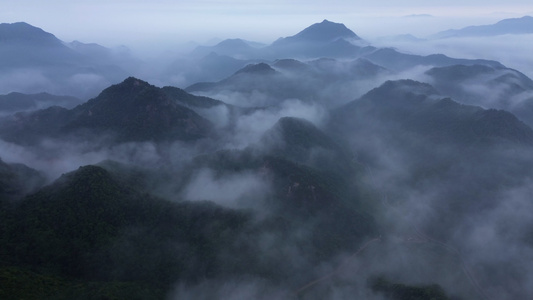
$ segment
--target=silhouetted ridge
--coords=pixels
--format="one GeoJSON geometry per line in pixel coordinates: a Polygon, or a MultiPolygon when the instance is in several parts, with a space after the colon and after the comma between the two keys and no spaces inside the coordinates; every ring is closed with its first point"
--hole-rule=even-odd
{"type": "MultiPolygon", "coordinates": [[[[40,139],[52,137],[61,138],[67,134],[72,134],[79,138],[90,138],[96,135],[102,137],[114,137],[115,142],[135,141],[190,140],[195,140],[206,137],[212,133],[212,124],[192,110],[180,104],[177,98],[195,96],[184,94],[179,94],[168,95],[161,89],[136,78],[130,77],[121,83],[106,88],[100,95],[70,110],[54,107],[29,113],[19,113],[12,118],[5,120],[0,129],[0,133],[4,139],[18,143],[38,143],[40,139]]],[[[184,99],[183,102],[190,102],[190,99],[184,99]]]]}
{"type": "Polygon", "coordinates": [[[277,40],[273,45],[279,44],[283,44],[289,42],[294,41],[321,42],[331,42],[341,38],[348,39],[358,40],[360,39],[354,32],[347,28],[344,24],[331,22],[327,20],[325,20],[320,23],[316,23],[306,28],[297,34],[293,36],[277,40]]]}
{"type": "Polygon", "coordinates": [[[399,99],[404,99],[409,101],[413,101],[417,98],[425,98],[431,95],[439,95],[438,91],[432,86],[428,84],[408,79],[405,80],[387,81],[379,87],[373,89],[362,97],[364,99],[370,99],[377,103],[387,103],[401,105],[406,104],[399,101],[399,99]]]}
{"type": "Polygon", "coordinates": [[[402,53],[392,48],[380,48],[364,57],[368,59],[372,62],[389,69],[399,71],[409,69],[419,65],[425,65],[438,67],[463,64],[461,65],[485,65],[497,68],[504,68],[505,66],[496,61],[480,59],[466,59],[452,58],[442,54],[435,54],[424,56],[402,53]]]}
{"type": "Polygon", "coordinates": [[[525,16],[520,18],[511,18],[502,20],[494,24],[475,26],[470,26],[460,29],[452,29],[440,32],[431,36],[431,38],[444,38],[457,37],[480,36],[494,36],[508,34],[528,34],[533,33],[533,17],[529,16],[525,16]]]}
{"type": "Polygon", "coordinates": [[[219,43],[214,47],[219,48],[226,48],[230,49],[247,48],[251,48],[251,46],[241,39],[227,39],[219,43]]]}
{"type": "Polygon", "coordinates": [[[533,144],[533,130],[523,123],[510,113],[502,110],[485,110],[481,107],[461,104],[447,98],[443,99],[431,85],[410,80],[401,80],[397,81],[389,81],[365,94],[360,98],[336,110],[332,119],[334,123],[343,124],[344,128],[351,128],[358,130],[366,127],[371,128],[380,121],[379,130],[383,130],[386,135],[396,131],[398,135],[408,132],[415,132],[423,135],[436,142],[451,142],[462,145],[478,143],[483,144],[487,142],[501,141],[514,142],[524,144],[533,144]]]}
{"type": "Polygon", "coordinates": [[[274,74],[276,71],[269,65],[265,63],[260,63],[256,64],[250,64],[246,66],[240,70],[235,73],[235,75],[238,74],[248,73],[251,74],[259,74],[263,75],[270,74],[274,74]]]}
{"type": "Polygon", "coordinates": [[[276,135],[278,132],[280,140],[287,145],[293,145],[301,147],[308,148],[319,146],[326,148],[332,147],[333,141],[321,131],[312,123],[302,118],[288,117],[282,117],[273,127],[273,128],[264,135],[267,136],[270,134],[276,135]]]}
{"type": "Polygon", "coordinates": [[[56,38],[53,34],[46,32],[40,28],[32,26],[24,22],[19,22],[15,23],[10,23],[12,24],[4,23],[0,24],[0,42],[5,43],[30,43],[37,44],[41,46],[62,46],[61,41],[56,38]]]}
{"type": "Polygon", "coordinates": [[[495,69],[489,66],[483,65],[451,65],[453,66],[440,67],[436,67],[426,71],[426,74],[433,76],[438,79],[444,81],[461,81],[466,80],[478,75],[483,74],[487,74],[494,73],[495,69]]]}
{"type": "Polygon", "coordinates": [[[293,71],[305,71],[309,70],[309,66],[306,64],[300,61],[293,59],[281,59],[274,61],[273,65],[274,67],[286,70],[293,71]]]}
{"type": "Polygon", "coordinates": [[[5,163],[0,157],[0,202],[6,200],[14,200],[19,198],[28,193],[33,192],[44,184],[45,180],[42,174],[35,170],[23,164],[19,164],[5,163]]]}
{"type": "Polygon", "coordinates": [[[211,129],[210,122],[199,116],[194,111],[179,104],[158,88],[134,77],[129,77],[121,83],[112,86],[106,89],[97,97],[90,100],[86,103],[77,107],[73,110],[76,118],[66,127],[70,130],[78,128],[90,128],[107,131],[113,131],[119,135],[119,140],[165,140],[169,139],[192,140],[207,136],[211,129]]]}
{"type": "Polygon", "coordinates": [[[69,96],[62,96],[52,95],[48,93],[26,94],[15,92],[13,92],[6,95],[0,95],[0,111],[7,112],[23,111],[33,109],[43,108],[56,105],[71,108],[82,102],[77,98],[69,96]]]}
{"type": "Polygon", "coordinates": [[[282,117],[277,123],[262,136],[260,148],[266,149],[266,152],[272,155],[282,156],[290,160],[319,169],[326,170],[332,174],[337,174],[337,176],[344,177],[354,171],[353,167],[347,154],[335,141],[318,128],[312,123],[304,119],[292,117],[282,117]]]}
{"type": "MultiPolygon", "coordinates": [[[[166,86],[161,89],[167,96],[174,100],[175,100],[188,107],[208,108],[219,105],[225,105],[225,103],[221,101],[206,97],[200,96],[196,96],[188,93],[182,89],[170,86],[166,86]]],[[[203,83],[198,83],[199,86],[203,83]]]]}

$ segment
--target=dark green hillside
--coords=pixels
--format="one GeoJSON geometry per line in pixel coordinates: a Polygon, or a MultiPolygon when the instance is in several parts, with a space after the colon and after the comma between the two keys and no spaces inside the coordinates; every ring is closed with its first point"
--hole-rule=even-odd
{"type": "Polygon", "coordinates": [[[109,132],[116,133],[120,141],[169,140],[175,139],[184,140],[193,140],[206,137],[211,129],[211,124],[191,110],[179,104],[170,98],[158,88],[138,79],[130,77],[123,82],[105,89],[99,96],[75,108],[72,112],[76,118],[64,127],[66,131],[73,131],[79,129],[91,129],[102,132],[109,132]]]}
{"type": "Polygon", "coordinates": [[[341,174],[310,167],[273,154],[259,155],[252,148],[242,151],[219,151],[214,154],[199,157],[195,160],[196,168],[208,168],[215,171],[220,178],[232,174],[249,171],[259,172],[272,183],[273,194],[266,200],[272,219],[264,224],[273,222],[275,230],[281,230],[278,226],[283,223],[286,227],[283,231],[307,228],[313,232],[311,239],[304,242],[308,255],[314,260],[321,260],[340,252],[353,250],[363,242],[366,238],[378,235],[378,226],[370,214],[374,206],[373,197],[360,188],[355,172],[341,174]]]}
{"type": "Polygon", "coordinates": [[[533,81],[525,75],[516,70],[505,68],[497,68],[481,65],[453,65],[453,66],[433,68],[424,73],[430,76],[431,83],[443,94],[451,97],[455,100],[464,104],[475,105],[495,109],[502,109],[511,112],[530,127],[533,125],[532,120],[533,112],[532,107],[533,100],[530,93],[533,89],[533,81]]]}
{"type": "Polygon", "coordinates": [[[438,190],[437,194],[427,199],[420,198],[421,203],[431,202],[433,216],[427,220],[433,233],[443,238],[450,238],[458,219],[467,218],[470,214],[491,209],[501,203],[500,191],[521,184],[530,172],[531,160],[520,152],[527,151],[533,144],[533,130],[506,111],[484,109],[479,107],[460,104],[450,99],[440,99],[431,86],[413,81],[397,81],[386,83],[334,112],[329,133],[346,139],[356,154],[358,161],[375,170],[396,176],[393,181],[376,185],[377,189],[385,191],[388,201],[400,205],[413,194],[412,190],[428,193],[438,190]]]}
{"type": "Polygon", "coordinates": [[[56,182],[16,204],[5,206],[1,223],[3,231],[1,264],[7,266],[16,265],[15,271],[5,279],[20,287],[44,276],[53,276],[52,281],[65,282],[65,286],[60,285],[55,292],[66,292],[72,288],[72,280],[78,280],[82,290],[89,287],[90,282],[100,282],[101,288],[123,282],[118,287],[128,288],[135,281],[156,292],[179,280],[188,281],[231,274],[242,267],[227,265],[217,254],[219,250],[228,248],[248,222],[246,215],[203,202],[193,203],[171,203],[141,194],[113,179],[112,175],[100,167],[88,166],[63,176],[56,182]]]}
{"type": "Polygon", "coordinates": [[[186,106],[205,107],[218,102],[214,100],[202,97],[197,97],[186,93],[181,90],[168,88],[164,90],[151,85],[146,82],[131,77],[118,84],[114,85],[102,91],[100,95],[70,110],[55,106],[42,110],[25,113],[19,113],[9,118],[1,120],[0,137],[11,142],[34,145],[47,138],[63,138],[90,139],[96,136],[101,138],[107,135],[114,137],[114,143],[136,141],[167,141],[171,140],[193,141],[207,137],[212,134],[212,124],[208,121],[186,106]]]}
{"type": "Polygon", "coordinates": [[[447,98],[443,99],[431,85],[409,80],[387,82],[358,99],[334,111],[333,125],[336,129],[349,128],[362,132],[369,130],[392,138],[412,134],[419,134],[434,142],[453,143],[464,145],[491,143],[502,141],[524,144],[533,144],[533,130],[508,112],[499,110],[487,110],[475,106],[463,105],[447,98]]]}
{"type": "Polygon", "coordinates": [[[67,122],[71,120],[71,112],[63,107],[53,106],[45,109],[32,112],[22,112],[18,113],[13,116],[6,119],[0,120],[1,125],[0,130],[0,136],[7,141],[25,145],[33,145],[37,144],[47,137],[58,137],[60,130],[67,122]]]}
{"type": "Polygon", "coordinates": [[[353,163],[348,150],[341,147],[334,140],[319,129],[313,124],[305,119],[289,117],[283,117],[269,130],[262,136],[259,147],[268,153],[284,157],[289,160],[335,174],[341,177],[348,177],[353,175],[357,168],[353,163]]]}
{"type": "Polygon", "coordinates": [[[0,200],[15,200],[41,187],[45,182],[45,178],[41,173],[22,164],[10,164],[6,163],[0,159],[0,200]]]}

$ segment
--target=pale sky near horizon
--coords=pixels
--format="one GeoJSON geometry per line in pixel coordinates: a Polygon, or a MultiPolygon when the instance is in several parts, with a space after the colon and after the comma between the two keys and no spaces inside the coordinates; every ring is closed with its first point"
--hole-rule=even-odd
{"type": "Polygon", "coordinates": [[[418,0],[399,1],[395,0],[375,0],[371,2],[366,0],[332,0],[328,1],[306,0],[281,1],[233,0],[226,1],[206,0],[156,0],[152,1],[130,0],[46,0],[0,0],[0,23],[9,23],[23,21],[52,33],[66,42],[77,40],[88,43],[95,42],[110,47],[123,44],[132,47],[158,43],[169,45],[183,43],[194,40],[201,43],[213,38],[241,38],[269,43],[282,36],[293,35],[311,24],[327,19],[334,22],[343,23],[361,37],[394,35],[408,33],[421,37],[447,29],[460,28],[471,25],[491,24],[505,18],[513,18],[533,14],[533,0],[508,0],[503,5],[501,0],[436,0],[432,1],[418,0]]]}

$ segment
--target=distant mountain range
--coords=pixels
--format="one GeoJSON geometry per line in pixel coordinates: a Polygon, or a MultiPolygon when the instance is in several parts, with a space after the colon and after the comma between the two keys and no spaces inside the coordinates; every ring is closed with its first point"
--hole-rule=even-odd
{"type": "Polygon", "coordinates": [[[236,58],[259,59],[292,58],[301,58],[333,57],[337,58],[344,57],[355,57],[362,47],[355,44],[363,40],[343,24],[331,22],[326,19],[320,23],[313,24],[293,36],[278,39],[270,45],[262,47],[254,47],[248,42],[238,39],[233,39],[225,40],[216,45],[211,47],[199,46],[193,51],[193,55],[206,54],[213,52],[222,55],[232,56],[236,58]]]}
{"type": "Polygon", "coordinates": [[[36,89],[45,86],[93,90],[100,85],[104,86],[88,100],[45,93],[6,93],[0,99],[0,299],[348,299],[441,300],[530,299],[533,262],[523,258],[533,257],[532,177],[533,168],[533,81],[522,73],[493,60],[452,58],[438,53],[425,56],[370,46],[344,25],[325,20],[268,45],[255,45],[240,39],[226,40],[212,47],[199,47],[188,56],[170,60],[146,82],[131,74],[121,77],[130,58],[100,45],[79,42],[65,43],[48,33],[24,23],[0,24],[0,52],[11,60],[0,61],[0,75],[17,80],[0,82],[3,89],[14,89],[21,78],[36,89]],[[185,85],[184,89],[164,83],[174,80],[185,85]]]}
{"type": "Polygon", "coordinates": [[[57,96],[46,93],[30,94],[25,94],[13,92],[6,95],[0,95],[0,113],[5,114],[11,114],[17,112],[35,110],[52,106],[61,106],[67,108],[72,108],[82,103],[83,101],[75,97],[67,96],[57,96]]]}
{"type": "Polygon", "coordinates": [[[44,138],[58,138],[65,135],[82,136],[86,134],[111,135],[120,142],[174,139],[183,140],[193,140],[208,136],[211,129],[210,122],[201,117],[191,110],[181,105],[177,100],[173,99],[160,89],[145,82],[134,78],[129,78],[119,84],[114,85],[106,89],[97,97],[70,110],[64,108],[56,107],[25,113],[19,113],[6,120],[0,134],[4,140],[22,143],[34,143],[44,138]]]}
{"type": "Polygon", "coordinates": [[[460,29],[452,29],[440,32],[430,36],[433,39],[438,39],[456,37],[479,37],[494,36],[508,34],[533,34],[533,17],[529,16],[525,16],[520,18],[505,19],[490,25],[470,26],[460,29]]]}
{"type": "Polygon", "coordinates": [[[18,92],[29,93],[47,92],[53,94],[63,94],[76,96],[85,99],[110,84],[122,79],[128,75],[128,71],[134,69],[137,62],[124,52],[116,54],[113,50],[94,44],[85,44],[78,42],[67,44],[59,40],[52,34],[23,22],[9,24],[5,23],[0,24],[0,56],[4,59],[0,60],[0,74],[6,78],[23,76],[24,80],[19,80],[10,84],[0,84],[0,93],[18,92]]]}

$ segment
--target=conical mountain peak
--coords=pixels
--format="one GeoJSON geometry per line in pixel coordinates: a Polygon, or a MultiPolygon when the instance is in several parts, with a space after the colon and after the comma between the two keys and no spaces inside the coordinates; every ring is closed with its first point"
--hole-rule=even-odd
{"type": "Polygon", "coordinates": [[[4,42],[13,43],[13,42],[20,43],[32,43],[33,46],[37,45],[44,46],[62,46],[62,42],[52,34],[45,31],[40,28],[36,27],[24,22],[17,22],[15,23],[4,23],[0,24],[0,41],[4,42]]]}
{"type": "Polygon", "coordinates": [[[347,28],[344,24],[340,23],[335,23],[324,19],[321,23],[316,23],[308,27],[297,34],[293,37],[299,39],[312,41],[316,41],[327,42],[336,40],[341,38],[348,39],[360,39],[353,31],[347,28]]]}

